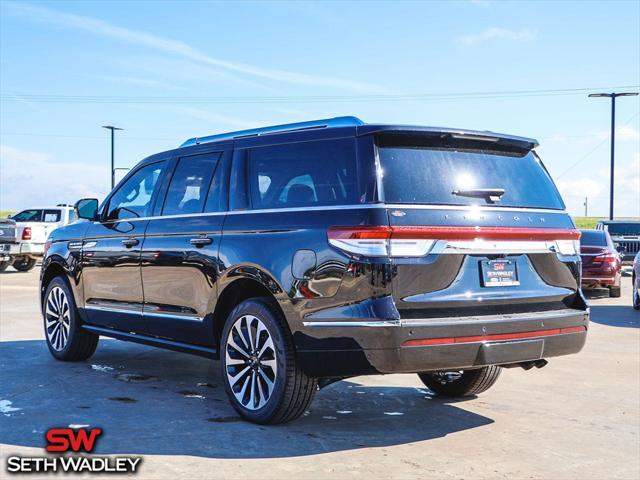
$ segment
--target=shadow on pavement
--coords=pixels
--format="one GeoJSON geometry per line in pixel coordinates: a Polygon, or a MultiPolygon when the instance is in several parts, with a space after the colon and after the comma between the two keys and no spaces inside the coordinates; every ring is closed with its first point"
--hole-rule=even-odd
{"type": "Polygon", "coordinates": [[[640,328],[640,312],[633,309],[631,305],[627,306],[621,305],[591,305],[590,308],[591,312],[590,319],[593,322],[609,326],[632,328],[640,328]]]}
{"type": "Polygon", "coordinates": [[[190,455],[215,458],[260,458],[300,456],[370,447],[381,447],[422,441],[493,423],[491,419],[454,406],[452,402],[432,398],[426,388],[394,387],[366,387],[354,382],[342,381],[319,391],[306,416],[289,424],[269,427],[255,425],[242,421],[228,403],[219,372],[219,363],[187,355],[102,338],[97,352],[89,362],[66,363],[53,360],[43,341],[2,342],[0,401],[5,409],[0,418],[0,443],[9,444],[4,453],[11,454],[11,446],[45,447],[44,432],[51,427],[71,425],[101,427],[104,432],[94,453],[115,454],[190,455]]]}

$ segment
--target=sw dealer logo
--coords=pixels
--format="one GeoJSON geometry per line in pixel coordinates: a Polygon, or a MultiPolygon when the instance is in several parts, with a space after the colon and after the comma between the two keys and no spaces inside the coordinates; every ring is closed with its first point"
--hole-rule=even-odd
{"type": "Polygon", "coordinates": [[[7,472],[12,473],[46,473],[53,472],[76,473],[136,473],[137,469],[141,463],[142,457],[120,456],[114,457],[79,455],[70,454],[81,452],[91,453],[94,449],[97,441],[104,431],[100,428],[87,429],[83,428],[77,429],[64,427],[50,429],[44,434],[47,442],[46,451],[50,453],[69,454],[69,455],[38,457],[26,457],[12,456],[7,459],[7,472]]]}

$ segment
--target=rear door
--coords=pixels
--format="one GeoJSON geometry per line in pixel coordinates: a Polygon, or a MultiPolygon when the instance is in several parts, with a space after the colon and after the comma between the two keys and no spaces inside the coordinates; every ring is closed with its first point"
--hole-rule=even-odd
{"type": "Polygon", "coordinates": [[[130,174],[127,180],[118,187],[105,206],[102,218],[92,223],[83,242],[82,267],[84,298],[84,305],[89,321],[94,324],[126,331],[144,332],[146,330],[142,314],[143,297],[140,266],[140,254],[145,231],[157,196],[159,180],[162,176],[166,161],[161,161],[142,166],[130,174]]]}
{"type": "Polygon", "coordinates": [[[219,273],[218,249],[226,210],[227,188],[227,171],[231,150],[184,156],[176,159],[175,166],[163,199],[157,207],[158,216],[149,221],[142,250],[142,280],[144,292],[144,315],[150,331],[153,335],[177,341],[210,346],[213,338],[212,315],[216,297],[216,284],[219,273]]]}
{"type": "Polygon", "coordinates": [[[578,290],[575,249],[567,264],[558,258],[556,241],[562,241],[562,248],[569,248],[577,236],[570,218],[562,211],[564,206],[548,174],[532,152],[509,152],[473,149],[460,145],[434,148],[409,138],[397,138],[380,140],[377,151],[382,177],[381,193],[388,208],[389,223],[393,228],[391,251],[397,268],[393,286],[397,306],[403,318],[419,318],[512,313],[565,308],[578,290]]]}

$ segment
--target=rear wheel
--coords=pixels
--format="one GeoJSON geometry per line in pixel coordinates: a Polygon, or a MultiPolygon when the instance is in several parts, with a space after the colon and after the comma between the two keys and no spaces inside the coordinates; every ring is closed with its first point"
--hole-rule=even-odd
{"type": "Polygon", "coordinates": [[[36,264],[36,259],[34,258],[29,257],[20,259],[14,261],[13,266],[15,269],[21,272],[25,272],[30,270],[34,268],[36,264]]]}
{"type": "Polygon", "coordinates": [[[3,261],[1,262],[0,263],[0,272],[2,272],[6,270],[10,264],[10,261],[3,261]]]}
{"type": "Polygon", "coordinates": [[[426,386],[437,395],[449,397],[461,397],[477,395],[489,389],[497,381],[502,369],[498,366],[486,366],[478,369],[427,373],[418,374],[419,377],[426,386]]]}
{"type": "Polygon", "coordinates": [[[224,327],[221,339],[221,366],[227,394],[232,405],[243,418],[256,423],[265,424],[284,423],[295,419],[303,413],[310,403],[317,388],[317,381],[304,374],[296,364],[292,338],[284,317],[275,304],[266,298],[253,298],[240,303],[230,314],[224,327]]]}
{"type": "Polygon", "coordinates": [[[97,347],[99,336],[80,329],[80,320],[73,296],[65,280],[61,277],[56,277],[51,282],[46,291],[43,309],[45,336],[48,347],[51,353],[56,359],[64,361],[76,361],[85,360],[92,356],[97,347]]]}

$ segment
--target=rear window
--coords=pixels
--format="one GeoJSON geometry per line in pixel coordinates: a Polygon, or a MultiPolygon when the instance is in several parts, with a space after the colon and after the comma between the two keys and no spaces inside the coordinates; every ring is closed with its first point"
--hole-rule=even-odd
{"type": "Polygon", "coordinates": [[[260,209],[322,206],[360,203],[356,159],[355,142],[352,138],[342,140],[318,141],[254,148],[250,151],[248,163],[248,181],[252,208],[260,209]]]}
{"type": "Polygon", "coordinates": [[[626,235],[635,236],[640,235],[640,222],[628,222],[630,223],[625,223],[605,224],[605,228],[606,228],[610,235],[626,235]]]}
{"type": "Polygon", "coordinates": [[[607,242],[606,233],[603,231],[586,231],[581,231],[582,234],[580,239],[581,245],[586,246],[607,246],[607,242]]]}
{"type": "Polygon", "coordinates": [[[539,160],[533,153],[501,152],[482,150],[468,150],[453,148],[436,148],[414,147],[410,145],[389,145],[377,148],[383,177],[384,200],[388,203],[464,205],[488,205],[518,207],[564,209],[564,205],[554,184],[539,160]],[[486,192],[491,190],[505,193],[491,199],[486,192]]]}
{"type": "Polygon", "coordinates": [[[40,209],[32,209],[28,210],[25,210],[13,216],[12,219],[18,222],[42,222],[55,223],[60,221],[61,217],[61,210],[57,209],[48,209],[44,210],[40,209]]]}

